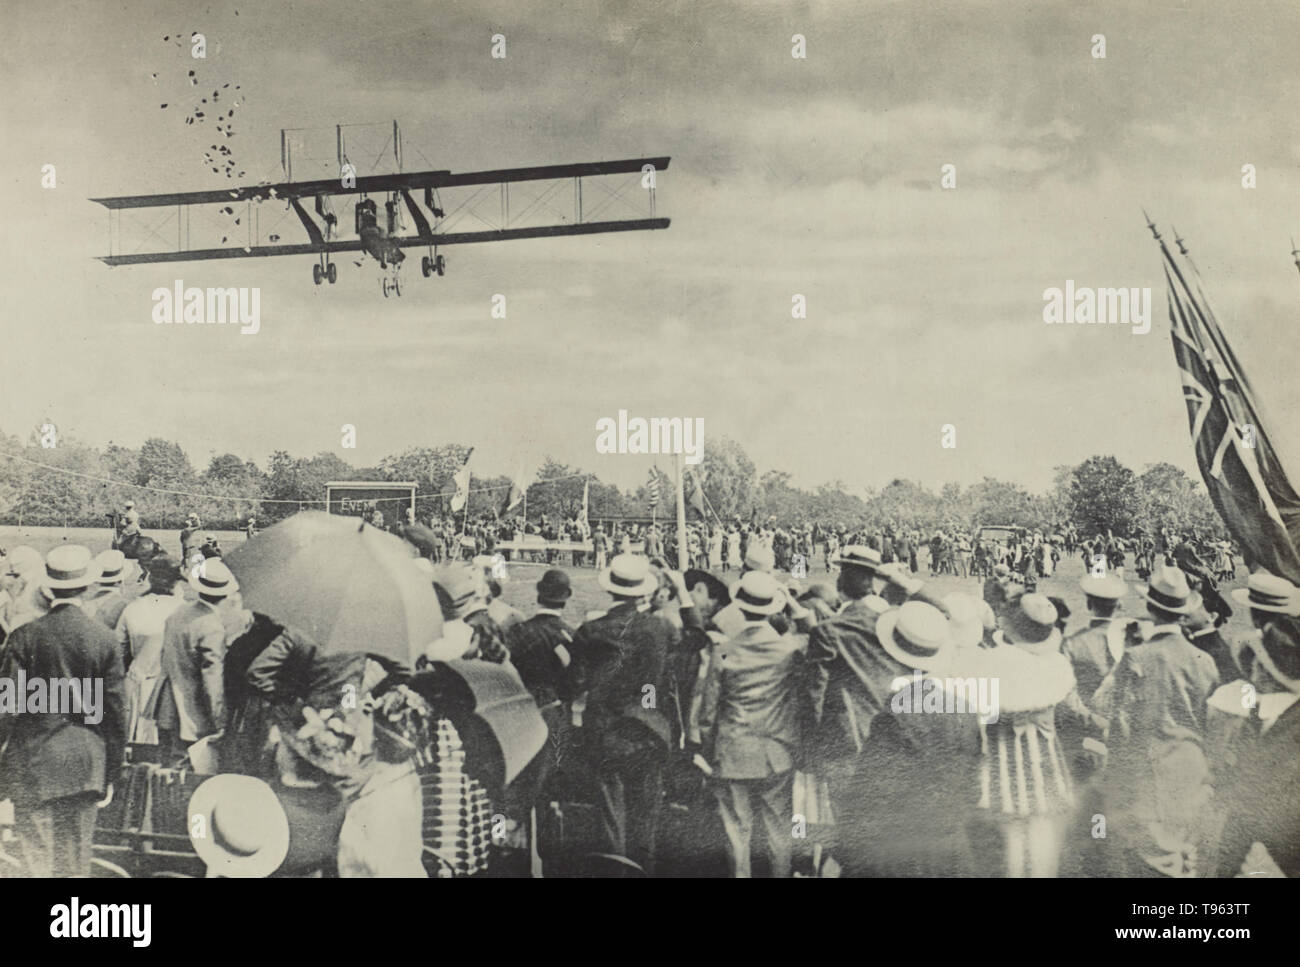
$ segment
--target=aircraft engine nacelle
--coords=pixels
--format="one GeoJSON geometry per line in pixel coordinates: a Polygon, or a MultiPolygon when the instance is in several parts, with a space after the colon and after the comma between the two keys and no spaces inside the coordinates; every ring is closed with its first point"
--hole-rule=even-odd
{"type": "Polygon", "coordinates": [[[374,199],[364,199],[356,203],[355,210],[356,233],[360,235],[365,228],[373,229],[377,224],[377,207],[374,199]]]}

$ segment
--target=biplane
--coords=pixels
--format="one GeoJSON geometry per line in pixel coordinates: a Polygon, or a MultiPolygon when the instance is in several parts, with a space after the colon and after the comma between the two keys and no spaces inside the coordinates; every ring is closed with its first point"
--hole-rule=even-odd
{"type": "Polygon", "coordinates": [[[335,255],[362,252],[391,273],[382,279],[384,295],[402,293],[397,271],[410,248],[424,248],[420,267],[425,278],[445,275],[446,261],[439,248],[469,243],[668,228],[671,219],[655,216],[655,176],[669,167],[669,156],[455,173],[449,170],[401,171],[400,133],[394,121],[392,141],[398,172],[356,176],[344,150],[342,126],[338,127],[339,178],[294,181],[285,132],[281,132],[285,182],[224,189],[90,199],[110,210],[110,254],[99,258],[109,266],[171,262],[300,255],[316,256],[311,276],[315,285],[337,282],[335,255]],[[224,235],[221,246],[191,244],[191,212],[212,205],[229,215],[239,206],[246,208],[238,242],[224,235]],[[175,207],[176,245],[158,233],[173,216],[169,213],[159,225],[145,227],[150,237],[166,244],[165,249],[143,251],[150,238],[130,251],[122,239],[122,213],[140,209],[165,209],[175,207]],[[614,200],[630,203],[625,190],[608,187],[610,177],[635,174],[648,202],[648,217],[596,220],[614,200]],[[263,242],[261,210],[280,202],[299,219],[307,240],[284,245],[274,233],[263,242]],[[510,185],[525,182],[554,183],[526,201],[525,212],[510,212],[510,185]],[[354,195],[354,237],[343,237],[334,198],[354,195]],[[573,207],[570,214],[555,207],[556,186],[573,181],[573,207]],[[467,199],[449,213],[440,193],[457,188],[474,189],[467,199]],[[474,219],[486,227],[467,231],[449,231],[451,219],[457,215],[474,219]],[[604,192],[584,211],[584,183],[596,183],[604,192]],[[484,215],[482,207],[493,193],[499,197],[499,211],[484,215]],[[410,216],[414,231],[406,227],[402,207],[410,216]]]}

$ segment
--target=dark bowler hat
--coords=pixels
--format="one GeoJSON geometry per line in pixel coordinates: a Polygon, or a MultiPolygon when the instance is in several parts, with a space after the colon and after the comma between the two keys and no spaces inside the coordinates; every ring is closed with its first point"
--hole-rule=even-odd
{"type": "Polygon", "coordinates": [[[692,590],[698,584],[702,582],[708,586],[710,598],[721,601],[724,606],[730,603],[731,597],[728,587],[721,579],[702,569],[688,569],[684,574],[684,582],[687,589],[692,590]]]}
{"type": "Polygon", "coordinates": [[[562,604],[568,600],[572,593],[571,583],[569,577],[564,571],[557,569],[548,569],[536,585],[538,601],[549,603],[562,604]]]}

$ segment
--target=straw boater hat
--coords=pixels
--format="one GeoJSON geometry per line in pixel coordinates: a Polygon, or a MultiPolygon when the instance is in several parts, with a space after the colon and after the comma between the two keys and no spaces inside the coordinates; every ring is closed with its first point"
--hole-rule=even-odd
{"type": "Polygon", "coordinates": [[[905,590],[909,595],[918,592],[923,586],[923,582],[911,576],[903,564],[896,562],[881,565],[876,571],[880,576],[885,577],[905,590]]]}
{"type": "Polygon", "coordinates": [[[189,580],[190,586],[203,595],[223,598],[238,590],[238,584],[228,567],[218,558],[208,558],[194,568],[189,580]]]}
{"type": "Polygon", "coordinates": [[[982,642],[986,628],[994,627],[995,621],[991,607],[984,601],[966,593],[953,592],[942,598],[948,610],[950,627],[952,632],[953,642],[956,647],[976,647],[982,642]]]}
{"type": "Polygon", "coordinates": [[[1297,608],[1300,589],[1284,579],[1261,569],[1251,574],[1246,588],[1230,591],[1233,599],[1252,610],[1285,614],[1294,614],[1297,608]]]}
{"type": "Polygon", "coordinates": [[[747,548],[743,563],[744,567],[750,570],[769,572],[775,569],[775,554],[771,547],[761,542],[751,542],[747,548]]]}
{"type": "Polygon", "coordinates": [[[80,545],[62,545],[52,549],[45,558],[45,573],[41,581],[41,586],[49,590],[62,589],[84,589],[94,584],[100,575],[100,569],[88,548],[80,545]]]}
{"type": "Polygon", "coordinates": [[[12,571],[24,579],[29,580],[34,576],[43,572],[45,565],[45,557],[36,549],[26,545],[21,545],[12,549],[3,560],[3,570],[12,571]]]}
{"type": "Polygon", "coordinates": [[[600,587],[610,593],[623,596],[638,597],[650,595],[659,587],[658,579],[651,571],[649,559],[641,555],[625,554],[617,554],[597,578],[600,587]]]}
{"type": "Polygon", "coordinates": [[[876,628],[877,637],[885,651],[897,661],[909,667],[924,671],[935,668],[947,659],[952,645],[952,631],[947,617],[934,606],[920,601],[910,601],[880,616],[876,628]]]}
{"type": "Polygon", "coordinates": [[[272,788],[260,778],[236,774],[221,774],[208,779],[199,786],[191,797],[188,810],[190,838],[195,850],[211,872],[224,877],[259,878],[268,876],[280,867],[289,852],[290,828],[288,816],[272,788]],[[202,825],[195,822],[197,817],[203,817],[202,825]]]}
{"type": "Polygon", "coordinates": [[[730,590],[731,601],[741,610],[760,615],[770,615],[783,611],[787,603],[786,591],[775,577],[765,571],[749,571],[730,590]]]}
{"type": "Polygon", "coordinates": [[[874,573],[880,573],[883,563],[880,552],[871,547],[860,545],[849,545],[842,548],[838,556],[832,560],[832,564],[839,566],[852,566],[866,569],[874,573]]]}
{"type": "Polygon", "coordinates": [[[1025,593],[1016,598],[1015,606],[1007,611],[1003,618],[1003,628],[994,635],[995,643],[1025,646],[1036,653],[1046,653],[1058,651],[1061,641],[1061,631],[1055,626],[1059,616],[1056,607],[1047,596],[1036,593],[1025,593]]]}
{"type": "Polygon", "coordinates": [[[1149,605],[1169,613],[1178,614],[1189,614],[1196,611],[1201,605],[1201,595],[1190,590],[1186,577],[1181,568],[1166,566],[1158,569],[1152,577],[1149,586],[1142,590],[1142,595],[1149,605]]]}
{"type": "Polygon", "coordinates": [[[1128,594],[1128,585],[1120,578],[1112,574],[1107,574],[1103,576],[1095,576],[1091,572],[1080,579],[1079,586],[1088,597],[1106,600],[1119,600],[1128,594]]]}
{"type": "Polygon", "coordinates": [[[119,550],[105,550],[95,559],[102,572],[97,582],[102,585],[112,585],[121,584],[124,578],[124,569],[126,561],[125,555],[119,550]]]}

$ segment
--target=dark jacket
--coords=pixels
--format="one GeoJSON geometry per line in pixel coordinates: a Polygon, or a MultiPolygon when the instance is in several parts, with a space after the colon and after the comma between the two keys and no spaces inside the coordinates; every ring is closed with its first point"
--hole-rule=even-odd
{"type": "Polygon", "coordinates": [[[588,692],[584,726],[603,739],[617,734],[633,739],[633,745],[644,740],[666,748],[671,742],[672,732],[668,716],[671,712],[672,690],[668,663],[679,645],[678,631],[662,616],[628,602],[613,607],[608,613],[582,625],[575,634],[573,647],[575,690],[588,692]]]}
{"type": "MultiPolygon", "coordinates": [[[[1217,876],[1237,876],[1253,843],[1261,843],[1286,876],[1292,878],[1300,876],[1300,811],[1295,808],[1295,790],[1300,787],[1300,711],[1300,703],[1295,703],[1278,717],[1254,742],[1244,757],[1227,797],[1227,819],[1217,876]]],[[[1247,866],[1246,874],[1256,872],[1247,866]]]]}
{"type": "Polygon", "coordinates": [[[540,707],[544,707],[554,702],[571,698],[570,673],[574,632],[558,614],[540,613],[511,627],[505,638],[511,662],[519,673],[521,679],[540,707]]]}
{"type": "Polygon", "coordinates": [[[911,678],[912,669],[895,660],[885,652],[875,635],[878,613],[871,608],[866,599],[851,602],[836,616],[813,627],[809,637],[807,656],[809,667],[806,682],[809,712],[815,725],[814,753],[823,765],[858,758],[866,746],[873,719],[888,708],[892,693],[890,685],[896,677],[911,678]]]}
{"type": "MultiPolygon", "coordinates": [[[[14,682],[15,693],[20,670],[28,681],[62,679],[102,681],[101,720],[87,725],[84,711],[71,711],[66,714],[0,713],[0,746],[9,738],[0,770],[0,784],[12,778],[7,792],[18,802],[39,803],[85,793],[103,794],[108,783],[115,781],[124,759],[126,730],[122,662],[115,635],[74,603],[57,605],[48,613],[16,629],[8,640],[0,667],[0,677],[14,682]]],[[[25,708],[28,695],[13,695],[25,708]]]]}
{"type": "Polygon", "coordinates": [[[720,779],[764,779],[789,771],[801,761],[806,696],[800,687],[802,677],[804,640],[800,637],[778,634],[767,621],[749,622],[743,630],[713,652],[706,682],[701,724],[706,758],[717,765],[715,771],[720,779]],[[707,697],[716,691],[716,702],[707,697]]]}
{"type": "Polygon", "coordinates": [[[1090,703],[1098,687],[1115,666],[1123,652],[1123,640],[1118,638],[1113,649],[1107,640],[1114,621],[1124,623],[1122,618],[1103,618],[1091,617],[1088,627],[1072,634],[1064,639],[1062,650],[1071,663],[1075,676],[1079,696],[1085,704],[1090,703]]]}

